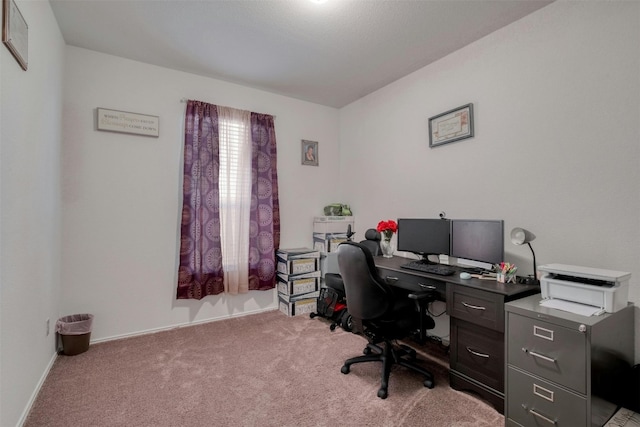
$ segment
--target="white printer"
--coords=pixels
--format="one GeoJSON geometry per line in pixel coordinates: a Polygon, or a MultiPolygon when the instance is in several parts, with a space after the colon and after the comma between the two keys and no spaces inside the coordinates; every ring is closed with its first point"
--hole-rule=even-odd
{"type": "Polygon", "coordinates": [[[548,264],[537,268],[544,273],[540,279],[542,299],[560,299],[598,307],[609,313],[615,312],[627,306],[628,300],[628,289],[631,273],[616,271],[560,264],[548,264]]]}

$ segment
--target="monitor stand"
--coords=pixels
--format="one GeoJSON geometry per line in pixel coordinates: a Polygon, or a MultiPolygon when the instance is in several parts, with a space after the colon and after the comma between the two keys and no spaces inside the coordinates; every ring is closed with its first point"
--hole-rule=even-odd
{"type": "Polygon", "coordinates": [[[479,267],[460,267],[461,269],[462,270],[471,274],[483,274],[489,272],[489,271],[479,267]]]}
{"type": "Polygon", "coordinates": [[[438,256],[435,254],[418,254],[421,256],[420,260],[418,260],[419,263],[424,264],[431,265],[435,265],[439,264],[439,262],[435,262],[428,259],[429,255],[438,256]]]}
{"type": "Polygon", "coordinates": [[[482,262],[460,258],[457,258],[457,263],[460,268],[466,271],[473,271],[477,270],[492,271],[493,265],[489,263],[482,262]]]}

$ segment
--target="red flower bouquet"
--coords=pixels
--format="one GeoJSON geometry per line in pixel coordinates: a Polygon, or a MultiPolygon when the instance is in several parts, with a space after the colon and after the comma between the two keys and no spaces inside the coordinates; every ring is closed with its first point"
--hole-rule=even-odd
{"type": "Polygon", "coordinates": [[[383,235],[386,240],[390,240],[392,236],[398,229],[397,223],[393,220],[388,220],[386,221],[380,221],[377,226],[377,231],[383,235]]]}

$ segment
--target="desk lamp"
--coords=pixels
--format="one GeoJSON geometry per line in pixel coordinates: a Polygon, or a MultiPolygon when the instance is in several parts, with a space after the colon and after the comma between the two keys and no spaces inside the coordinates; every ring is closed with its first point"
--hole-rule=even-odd
{"type": "Polygon", "coordinates": [[[533,278],[527,278],[525,284],[538,284],[537,275],[537,271],[535,254],[530,243],[531,241],[535,240],[536,236],[529,231],[522,228],[513,228],[510,234],[511,242],[516,245],[521,245],[525,243],[529,246],[533,256],[533,278]]]}

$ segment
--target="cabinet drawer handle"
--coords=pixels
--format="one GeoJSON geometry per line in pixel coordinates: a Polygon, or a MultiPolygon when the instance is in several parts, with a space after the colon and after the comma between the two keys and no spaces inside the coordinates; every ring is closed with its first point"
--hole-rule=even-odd
{"type": "Polygon", "coordinates": [[[558,421],[554,420],[553,420],[541,414],[534,409],[529,409],[529,412],[533,415],[551,424],[556,425],[558,421]]]}
{"type": "Polygon", "coordinates": [[[486,310],[486,308],[482,306],[477,306],[465,303],[466,302],[462,302],[462,305],[468,308],[479,310],[486,310]]]}
{"type": "Polygon", "coordinates": [[[466,347],[467,351],[472,354],[479,357],[488,358],[490,357],[490,355],[482,353],[477,352],[473,350],[469,347],[466,347]]]}
{"type": "Polygon", "coordinates": [[[394,276],[387,276],[386,279],[388,281],[394,281],[394,282],[399,280],[399,278],[394,276]]]}
{"type": "Polygon", "coordinates": [[[423,283],[418,283],[418,284],[421,288],[433,290],[436,290],[436,287],[432,285],[428,285],[423,283]]]}
{"type": "Polygon", "coordinates": [[[539,358],[549,362],[554,363],[556,362],[556,360],[547,356],[534,352],[530,351],[526,348],[523,347],[522,350],[523,351],[526,353],[530,354],[531,356],[539,358]]]}

